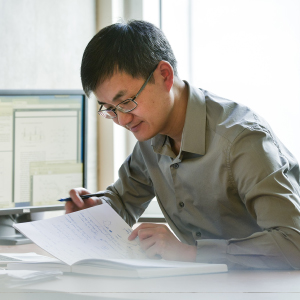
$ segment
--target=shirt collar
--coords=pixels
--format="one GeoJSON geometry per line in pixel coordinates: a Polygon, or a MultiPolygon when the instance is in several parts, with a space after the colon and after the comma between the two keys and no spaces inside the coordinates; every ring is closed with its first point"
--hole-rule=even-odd
{"type": "Polygon", "coordinates": [[[201,155],[205,155],[205,143],[206,121],[206,108],[205,97],[202,91],[191,86],[185,81],[188,87],[189,93],[188,103],[185,122],[183,130],[181,145],[181,150],[201,155]]]}
{"type": "MultiPolygon", "coordinates": [[[[185,81],[188,88],[188,101],[185,122],[183,130],[181,146],[180,152],[184,151],[193,153],[201,155],[205,155],[205,142],[206,120],[206,110],[205,97],[202,91],[198,89],[196,89],[189,85],[189,83],[185,81]]],[[[169,148],[167,141],[167,136],[159,134],[151,139],[151,144],[155,152],[165,155],[169,155],[169,149],[164,149],[164,145],[169,148]]]]}

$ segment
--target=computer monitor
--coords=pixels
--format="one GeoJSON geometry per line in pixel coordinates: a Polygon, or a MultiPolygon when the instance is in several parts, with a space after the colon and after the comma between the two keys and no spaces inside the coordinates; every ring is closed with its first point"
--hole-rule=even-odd
{"type": "Polygon", "coordinates": [[[68,196],[69,189],[80,186],[86,186],[86,122],[87,100],[83,91],[60,90],[56,91],[36,90],[0,90],[0,244],[14,244],[23,243],[27,241],[13,229],[12,224],[19,221],[33,212],[64,209],[64,205],[56,200],[68,196]]]}

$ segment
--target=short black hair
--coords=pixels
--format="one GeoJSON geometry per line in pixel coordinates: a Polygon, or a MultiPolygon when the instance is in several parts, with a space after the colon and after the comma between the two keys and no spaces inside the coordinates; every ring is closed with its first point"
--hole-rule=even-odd
{"type": "Polygon", "coordinates": [[[173,68],[175,76],[177,76],[177,63],[170,44],[161,30],[149,22],[137,20],[132,20],[126,23],[122,22],[113,24],[104,28],[97,33],[88,44],[84,52],[81,65],[81,82],[84,90],[88,97],[91,92],[95,90],[98,85],[113,75],[115,71],[125,72],[135,78],[147,78],[161,60],[169,62],[173,68]]]}

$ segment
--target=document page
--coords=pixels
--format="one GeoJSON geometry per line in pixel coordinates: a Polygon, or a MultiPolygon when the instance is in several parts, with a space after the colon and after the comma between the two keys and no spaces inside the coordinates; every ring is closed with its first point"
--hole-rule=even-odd
{"type": "Polygon", "coordinates": [[[69,265],[71,265],[81,260],[88,259],[144,259],[146,256],[140,247],[138,239],[132,241],[128,241],[128,237],[132,231],[131,227],[107,204],[103,204],[90,208],[50,219],[18,224],[14,224],[14,227],[30,239],[36,244],[51,254],[69,265]]]}
{"type": "MultiPolygon", "coordinates": [[[[32,166],[38,162],[46,162],[51,163],[59,162],[61,163],[69,161],[78,162],[78,118],[77,111],[60,110],[48,111],[47,110],[29,111],[25,111],[16,112],[15,116],[14,139],[14,172],[15,176],[14,181],[14,203],[25,202],[31,205],[35,205],[31,198],[32,176],[37,174],[33,174],[32,166]]],[[[62,186],[63,181],[61,185],[66,191],[68,186],[62,186]]],[[[50,183],[50,175],[48,181],[50,183]]]]}

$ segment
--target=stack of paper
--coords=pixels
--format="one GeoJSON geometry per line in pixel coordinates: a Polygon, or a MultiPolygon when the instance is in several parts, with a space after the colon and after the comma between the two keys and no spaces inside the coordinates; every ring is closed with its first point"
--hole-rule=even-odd
{"type": "Polygon", "coordinates": [[[46,271],[41,271],[19,270],[0,270],[0,285],[4,287],[7,287],[11,288],[25,285],[55,278],[60,275],[62,275],[62,272],[58,270],[46,271]]]}
{"type": "Polygon", "coordinates": [[[63,272],[67,272],[105,276],[112,276],[134,278],[147,278],[158,277],[201,274],[208,273],[214,273],[227,272],[227,266],[220,264],[207,264],[199,263],[179,262],[160,260],[159,261],[145,260],[119,259],[109,260],[94,259],[96,260],[86,260],[78,262],[70,266],[58,260],[55,262],[47,262],[43,263],[39,262],[13,263],[8,264],[8,269],[13,270],[40,270],[44,271],[53,270],[59,270],[63,272]]]}
{"type": "Polygon", "coordinates": [[[1,253],[0,256],[0,265],[7,265],[8,262],[18,261],[21,262],[39,262],[52,261],[56,259],[46,256],[40,255],[36,253],[32,252],[28,252],[30,253],[1,253]],[[3,257],[5,258],[3,261],[3,257]]]}

